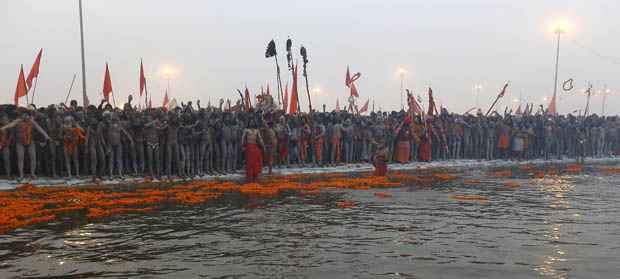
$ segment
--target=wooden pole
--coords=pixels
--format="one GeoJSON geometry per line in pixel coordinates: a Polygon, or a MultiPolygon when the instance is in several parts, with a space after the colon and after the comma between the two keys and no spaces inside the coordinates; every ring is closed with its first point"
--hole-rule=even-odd
{"type": "Polygon", "coordinates": [[[76,74],[74,74],[69,90],[66,96],[64,104],[66,105],[66,103],[67,103],[71,92],[76,78],[76,74]]]}
{"type": "Polygon", "coordinates": [[[37,85],[39,79],[38,75],[37,77],[34,84],[33,88],[33,92],[31,102],[31,104],[34,104],[34,99],[36,91],[37,85]]]}
{"type": "Polygon", "coordinates": [[[278,91],[278,103],[280,107],[281,105],[281,92],[283,91],[282,88],[281,73],[277,57],[277,55],[275,55],[275,61],[277,73],[278,91]]]}

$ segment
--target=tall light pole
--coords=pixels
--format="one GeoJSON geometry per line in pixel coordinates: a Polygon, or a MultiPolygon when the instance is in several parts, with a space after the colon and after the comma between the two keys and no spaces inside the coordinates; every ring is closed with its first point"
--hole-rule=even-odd
{"type": "Polygon", "coordinates": [[[556,60],[555,65],[554,86],[553,96],[553,100],[556,100],[556,104],[557,102],[557,98],[558,76],[559,63],[560,47],[560,42],[561,36],[565,31],[561,23],[558,23],[554,29],[554,32],[557,36],[556,60]]]}
{"type": "Polygon", "coordinates": [[[603,116],[605,115],[606,101],[607,95],[612,91],[606,87],[608,86],[605,86],[605,90],[603,92],[602,107],[602,111],[601,116],[603,116]]]}
{"type": "Polygon", "coordinates": [[[479,95],[482,88],[482,84],[475,84],[474,86],[475,104],[475,105],[478,110],[479,106],[479,95]]]}
{"type": "Polygon", "coordinates": [[[406,71],[405,69],[401,67],[398,71],[400,76],[400,84],[401,102],[401,110],[404,110],[404,90],[405,92],[404,86],[404,82],[406,71]]]}
{"type": "Polygon", "coordinates": [[[88,102],[86,86],[86,80],[85,59],[84,34],[83,29],[83,23],[82,0],[79,0],[79,15],[80,27],[81,47],[81,51],[82,73],[82,79],[83,101],[83,106],[86,108],[88,102]]]}

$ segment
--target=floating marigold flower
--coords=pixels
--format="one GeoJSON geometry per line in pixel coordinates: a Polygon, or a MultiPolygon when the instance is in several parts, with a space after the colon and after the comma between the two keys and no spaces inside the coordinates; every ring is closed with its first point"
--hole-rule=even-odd
{"type": "Polygon", "coordinates": [[[482,182],[478,179],[465,179],[464,181],[463,179],[463,184],[468,185],[474,185],[479,184],[482,182]]]}
{"type": "Polygon", "coordinates": [[[336,204],[338,207],[343,208],[352,208],[356,206],[356,203],[353,201],[337,201],[336,204]]]}
{"type": "Polygon", "coordinates": [[[571,164],[566,166],[565,170],[570,173],[578,173],[582,171],[582,165],[578,164],[571,164]]]}
{"type": "Polygon", "coordinates": [[[603,166],[599,166],[598,169],[601,172],[605,174],[616,174],[620,173],[620,168],[615,167],[603,166]]]}
{"type": "Polygon", "coordinates": [[[450,199],[461,201],[488,201],[488,198],[480,195],[452,195],[451,194],[450,199]]]}
{"type": "Polygon", "coordinates": [[[392,197],[392,194],[385,192],[376,192],[375,191],[374,196],[381,198],[388,198],[392,197]]]}
{"type": "Polygon", "coordinates": [[[502,171],[496,171],[492,173],[493,176],[498,177],[511,177],[513,175],[511,170],[506,170],[502,171]]]}
{"type": "Polygon", "coordinates": [[[505,186],[511,188],[519,188],[520,186],[520,184],[514,181],[508,181],[503,183],[504,185],[505,186]]]}

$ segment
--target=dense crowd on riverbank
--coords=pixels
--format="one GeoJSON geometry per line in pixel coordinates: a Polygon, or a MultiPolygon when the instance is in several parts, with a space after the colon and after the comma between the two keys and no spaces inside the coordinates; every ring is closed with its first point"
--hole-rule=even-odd
{"type": "Polygon", "coordinates": [[[74,103],[70,106],[52,106],[30,110],[11,106],[2,106],[0,114],[0,149],[3,161],[2,173],[7,176],[18,174],[21,179],[25,174],[55,177],[60,176],[88,175],[94,177],[110,177],[128,175],[159,177],[190,177],[207,174],[223,174],[236,172],[246,167],[249,131],[259,131],[252,141],[258,147],[251,156],[256,157],[270,169],[274,167],[301,166],[308,167],[372,161],[378,147],[387,149],[387,162],[406,163],[412,161],[424,161],[458,159],[511,159],[603,157],[615,154],[620,147],[620,120],[616,117],[597,117],[553,116],[542,113],[511,115],[453,114],[443,109],[438,115],[417,115],[407,112],[375,112],[365,115],[339,111],[289,115],[279,110],[261,111],[247,111],[195,106],[190,103],[170,110],[159,108],[140,110],[128,103],[121,109],[108,105],[90,106],[85,109],[74,103]]]}

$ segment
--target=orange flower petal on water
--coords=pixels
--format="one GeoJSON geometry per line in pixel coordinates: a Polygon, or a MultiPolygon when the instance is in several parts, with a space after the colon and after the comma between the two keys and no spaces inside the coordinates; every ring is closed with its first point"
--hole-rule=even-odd
{"type": "Polygon", "coordinates": [[[506,181],[508,182],[504,182],[503,185],[510,188],[519,188],[521,185],[518,183],[514,181],[506,181]]]}
{"type": "Polygon", "coordinates": [[[566,166],[565,171],[569,172],[570,173],[579,173],[581,172],[583,168],[581,164],[571,164],[566,166]]]}
{"type": "Polygon", "coordinates": [[[381,198],[388,198],[392,197],[392,194],[385,192],[376,192],[375,191],[374,196],[381,198]]]}
{"type": "Polygon", "coordinates": [[[464,181],[463,179],[463,184],[468,185],[476,185],[481,183],[482,182],[478,179],[465,179],[464,181]]]}
{"type": "Polygon", "coordinates": [[[511,170],[505,170],[501,171],[496,171],[492,173],[492,176],[499,177],[511,177],[513,175],[511,170]]]}
{"type": "Polygon", "coordinates": [[[336,205],[341,208],[352,208],[356,206],[356,202],[352,201],[340,201],[336,202],[336,205]]]}

